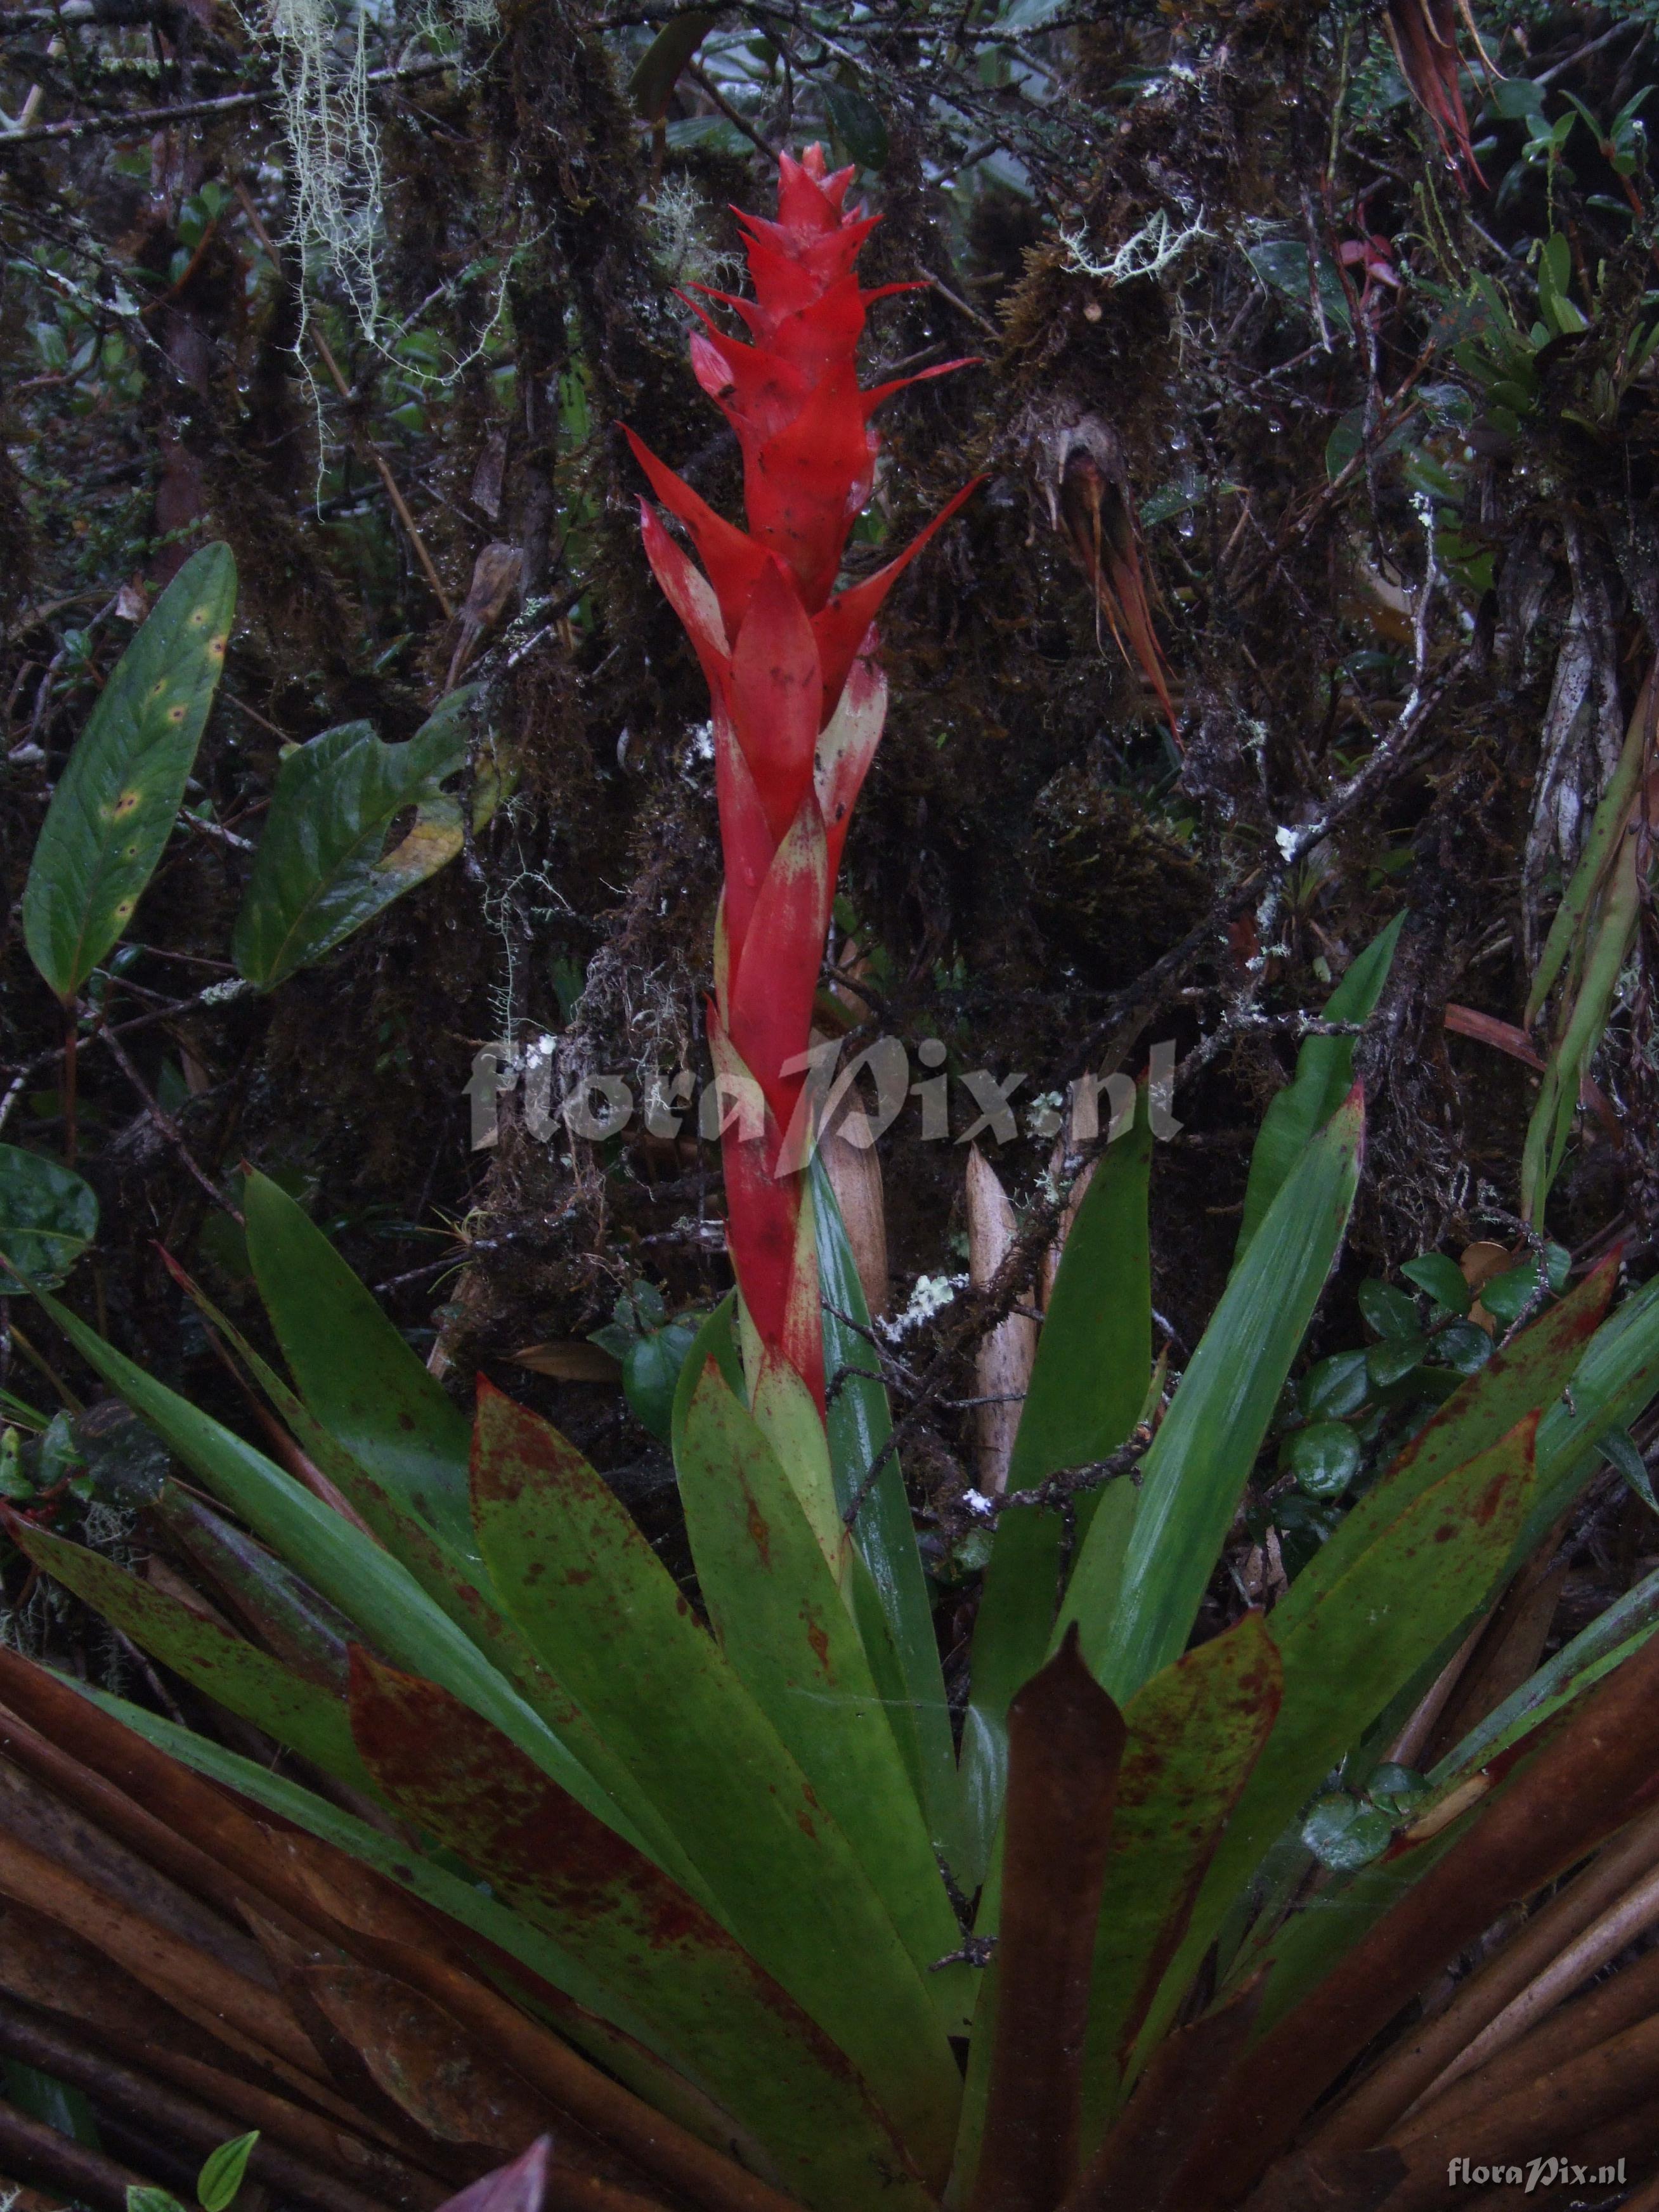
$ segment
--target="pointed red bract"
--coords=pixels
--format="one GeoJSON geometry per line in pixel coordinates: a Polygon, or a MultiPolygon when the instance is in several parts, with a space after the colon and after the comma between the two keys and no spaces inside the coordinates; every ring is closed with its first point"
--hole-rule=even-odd
{"type": "Polygon", "coordinates": [[[882,401],[909,383],[966,365],[957,361],[863,390],[855,358],[871,301],[911,286],[860,289],[854,263],[876,220],[846,204],[853,169],[829,173],[821,146],[796,160],[781,156],[775,221],[739,211],[755,296],[744,301],[700,287],[690,353],[700,386],[726,417],[743,455],[747,532],[726,520],[629,431],[629,444],[658,498],[690,532],[703,574],[647,508],[643,537],[651,566],[689,634],[710,688],[726,887],[717,942],[717,995],[708,1018],[716,1069],[733,1083],[757,1085],[764,1111],[723,1134],[730,1255],[765,1358],[793,1368],[823,1407],[823,1379],[815,1260],[805,1249],[800,1172],[780,1170],[781,1150],[805,1088],[804,1064],[836,878],[852,811],[880,736],[887,692],[875,659],[874,617],[897,575],[975,487],[966,486],[895,561],[832,598],[851,528],[870,497],[878,444],[869,418],[882,401]],[[714,318],[717,307],[732,310],[745,335],[738,336],[714,318]]]}

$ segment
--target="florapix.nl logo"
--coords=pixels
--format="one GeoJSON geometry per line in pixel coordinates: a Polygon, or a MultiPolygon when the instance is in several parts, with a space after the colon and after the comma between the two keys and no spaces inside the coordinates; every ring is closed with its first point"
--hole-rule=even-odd
{"type": "MultiPolygon", "coordinates": [[[[1082,1077],[1062,1092],[1029,1093],[1026,1071],[1000,1076],[988,1066],[951,1070],[948,1047],[939,1038],[923,1037],[911,1048],[897,1037],[882,1036],[841,1063],[843,1041],[825,1039],[786,1064],[781,1072],[806,1077],[773,1170],[781,1176],[805,1166],[820,1132],[831,1127],[860,1149],[875,1145],[908,1110],[920,1116],[919,1137],[925,1142],[1010,1144],[1024,1133],[1051,1140],[1065,1128],[1115,1139],[1133,1124],[1136,1079],[1123,1072],[1082,1077]]],[[[472,1149],[491,1146],[500,1139],[501,1101],[515,1095],[524,1130],[532,1139],[549,1143],[562,1134],[592,1143],[605,1142],[637,1126],[660,1140],[695,1133],[705,1140],[760,1141],[765,1133],[765,1105],[759,1084],[749,1073],[720,1071],[701,1082],[689,1067],[634,1077],[589,1069],[561,1080],[559,1037],[542,1033],[520,1046],[489,1042],[476,1052],[465,1093],[470,1100],[472,1149]]],[[[1146,1073],[1148,1123],[1153,1138],[1168,1141],[1183,1126],[1174,1115],[1175,1045],[1169,1041],[1152,1046],[1146,1073]]]]}

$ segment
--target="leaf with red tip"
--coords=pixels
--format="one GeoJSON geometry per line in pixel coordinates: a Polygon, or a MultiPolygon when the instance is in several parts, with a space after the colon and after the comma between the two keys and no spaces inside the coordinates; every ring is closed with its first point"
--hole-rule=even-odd
{"type": "Polygon", "coordinates": [[[712,702],[717,800],[726,871],[724,908],[726,960],[719,990],[724,1003],[731,957],[745,941],[756,902],[775,851],[776,842],[763,806],[752,769],[745,757],[726,704],[718,698],[712,702]]]}
{"type": "Polygon", "coordinates": [[[1104,549],[1103,573],[1097,577],[1097,599],[1123,657],[1137,665],[1158,698],[1178,750],[1181,740],[1168,686],[1166,665],[1152,621],[1137,550],[1132,539],[1123,550],[1109,545],[1104,549]]]}
{"type": "MultiPolygon", "coordinates": [[[[727,1239],[747,1310],[763,1342],[781,1346],[794,1269],[797,1230],[800,1203],[800,1178],[795,1176],[775,1176],[771,1170],[785,1131],[763,1106],[761,1133],[750,1135],[734,1120],[723,1133],[722,1162],[728,1204],[727,1239]]],[[[708,1023],[710,1048],[717,1074],[733,1085],[756,1080],[731,1042],[718,1007],[710,1005],[708,1023]]]]}
{"type": "Polygon", "coordinates": [[[742,227],[757,294],[765,306],[775,304],[768,297],[777,280],[771,264],[783,263],[798,273],[792,283],[809,283],[816,290],[824,290],[851,271],[864,241],[881,220],[876,217],[856,217],[827,232],[811,234],[735,210],[742,227]]]}
{"type": "Polygon", "coordinates": [[[865,390],[861,395],[866,420],[880,404],[896,392],[919,382],[930,380],[969,366],[980,365],[981,356],[962,356],[865,390]]]}
{"type": "Polygon", "coordinates": [[[730,649],[720,605],[712,586],[669,534],[654,509],[643,498],[640,501],[642,541],[653,571],[692,643],[713,696],[717,700],[723,695],[730,667],[730,649]]]}
{"type": "Polygon", "coordinates": [[[726,636],[733,635],[738,626],[755,580],[766,558],[765,550],[715,512],[624,424],[623,433],[662,504],[688,527],[719,601],[726,636]]]}
{"type": "Polygon", "coordinates": [[[815,765],[815,786],[824,826],[830,877],[832,884],[837,873],[853,809],[879,741],[884,722],[888,693],[885,678],[874,657],[873,631],[866,633],[866,649],[853,665],[837,704],[818,740],[815,765]]]}
{"type": "Polygon", "coordinates": [[[814,294],[785,313],[755,317],[758,343],[749,345],[723,332],[698,303],[690,301],[706,327],[691,337],[691,362],[702,387],[735,422],[741,417],[762,438],[775,435],[792,420],[829,366],[852,357],[865,325],[865,296],[850,276],[821,295],[814,294]]]}
{"type": "Polygon", "coordinates": [[[812,778],[814,746],[821,724],[822,678],[816,639],[793,581],[775,558],[768,561],[757,580],[732,655],[730,696],[732,721],[775,844],[786,838],[812,778]]]}
{"type": "Polygon", "coordinates": [[[827,706],[837,702],[849,671],[881,606],[899,575],[986,479],[977,477],[954,495],[902,553],[868,578],[837,595],[813,617],[813,626],[818,642],[827,706]]]}
{"type": "Polygon", "coordinates": [[[823,231],[836,228],[845,221],[842,209],[855,170],[852,164],[832,174],[826,174],[822,145],[815,143],[805,160],[798,163],[786,152],[780,155],[778,224],[791,230],[823,231]]]}
{"type": "Polygon", "coordinates": [[[1427,117],[1464,191],[1470,174],[1485,187],[1486,181],[1475,160],[1461,87],[1455,15],[1451,0],[1389,0],[1383,18],[1385,30],[1406,85],[1427,117]]]}

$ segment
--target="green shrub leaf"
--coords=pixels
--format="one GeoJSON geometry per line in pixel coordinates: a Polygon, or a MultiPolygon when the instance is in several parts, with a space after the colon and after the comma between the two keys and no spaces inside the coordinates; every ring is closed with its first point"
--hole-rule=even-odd
{"type": "Polygon", "coordinates": [[[123,933],[163,851],[180,805],[220,677],[235,603],[236,572],[229,548],[220,543],[193,554],[165,591],[112,672],[59,778],[33,858],[21,902],[25,941],[37,969],[60,1000],[69,1002],[123,933]]]}
{"type": "Polygon", "coordinates": [[[1352,1428],[1341,1421],[1318,1421],[1292,1433],[1287,1456],[1300,1488],[1316,1498],[1341,1496],[1359,1470],[1363,1455],[1359,1440],[1352,1428]]]}
{"type": "MultiPolygon", "coordinates": [[[[416,735],[402,744],[386,744],[362,721],[330,730],[289,753],[280,768],[264,834],[254,859],[233,941],[233,957],[240,974],[264,991],[325,956],[398,898],[432,876],[463,849],[461,803],[440,787],[465,765],[474,690],[452,692],[416,735]],[[396,817],[412,805],[414,818],[392,850],[383,849],[396,817]]],[[[475,797],[475,827],[483,827],[496,801],[499,787],[493,769],[481,773],[475,797]]]]}
{"type": "MultiPolygon", "coordinates": [[[[62,1164],[16,1146],[0,1143],[0,1255],[32,1284],[54,1287],[98,1234],[99,1210],[95,1194],[82,1177],[62,1164]]],[[[0,1297],[17,1294],[28,1285],[0,1271],[0,1297]]]]}
{"type": "Polygon", "coordinates": [[[227,2212],[240,2189],[252,2152],[259,2139],[259,2131],[255,2130],[217,2147],[203,2165],[197,2185],[198,2198],[203,2212],[227,2212]]]}

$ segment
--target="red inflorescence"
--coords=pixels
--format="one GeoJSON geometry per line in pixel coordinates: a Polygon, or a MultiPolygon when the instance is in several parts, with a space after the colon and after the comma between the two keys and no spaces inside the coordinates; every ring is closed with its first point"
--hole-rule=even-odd
{"type": "Polygon", "coordinates": [[[801,1103],[811,1012],[848,820],[881,733],[887,699],[872,623],[896,577],[975,487],[965,487],[902,555],[862,582],[833,594],[848,534],[870,495],[878,442],[870,422],[875,406],[912,378],[861,390],[855,359],[869,302],[903,286],[864,292],[854,270],[858,252],[878,220],[845,205],[852,170],[827,175],[822,148],[810,147],[800,162],[781,156],[776,222],[739,212],[756,295],[750,301],[700,289],[742,319],[748,342],[726,333],[702,306],[690,353],[697,380],[732,425],[743,455],[748,531],[726,521],[631,434],[630,444],[661,503],[686,526],[702,565],[700,572],[648,504],[641,501],[644,544],[654,571],[696,648],[711,692],[725,885],[709,1030],[717,1067],[738,1089],[750,1078],[764,1103],[760,1135],[738,1114],[725,1137],[729,1242],[744,1302],[766,1355],[793,1368],[823,1404],[823,1366],[815,1256],[802,1249],[802,1180],[783,1150],[801,1103]]]}

